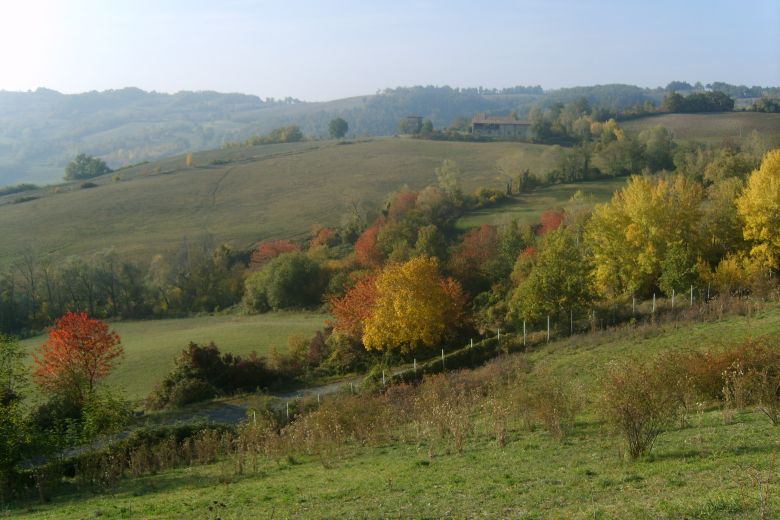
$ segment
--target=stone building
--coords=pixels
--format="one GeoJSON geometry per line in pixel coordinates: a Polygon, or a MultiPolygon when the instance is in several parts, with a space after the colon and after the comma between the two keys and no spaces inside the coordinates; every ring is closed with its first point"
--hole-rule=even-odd
{"type": "Polygon", "coordinates": [[[489,137],[505,139],[526,139],[530,137],[530,122],[526,120],[522,120],[512,116],[507,117],[491,116],[489,117],[484,114],[479,114],[472,119],[472,135],[479,137],[489,137]]]}

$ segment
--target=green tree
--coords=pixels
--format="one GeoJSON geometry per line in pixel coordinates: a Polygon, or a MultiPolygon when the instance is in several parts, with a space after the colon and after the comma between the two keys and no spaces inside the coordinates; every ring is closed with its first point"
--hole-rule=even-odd
{"type": "Polygon", "coordinates": [[[67,166],[64,177],[65,180],[74,180],[85,179],[108,173],[112,171],[103,160],[91,156],[80,152],[67,166]]]}
{"type": "Polygon", "coordinates": [[[22,392],[27,383],[26,370],[23,363],[24,352],[18,342],[11,338],[4,336],[0,336],[0,502],[4,501],[5,495],[9,485],[14,478],[15,468],[24,456],[24,451],[30,440],[30,433],[29,426],[22,403],[22,392]]]}
{"type": "Polygon", "coordinates": [[[559,317],[568,316],[570,312],[578,313],[587,308],[592,300],[594,292],[590,280],[590,265],[587,254],[572,235],[563,228],[545,235],[539,254],[535,260],[528,276],[520,284],[513,293],[510,304],[510,311],[516,320],[540,321],[546,316],[559,317]]]}
{"type": "Polygon", "coordinates": [[[245,301],[249,307],[262,312],[293,307],[305,307],[319,304],[324,286],[324,282],[321,269],[318,263],[311,259],[305,253],[295,252],[281,254],[264,266],[262,270],[250,276],[246,281],[245,301]]]}
{"type": "Polygon", "coordinates": [[[338,117],[330,121],[328,126],[329,130],[330,137],[334,139],[339,139],[343,138],[346,134],[348,130],[348,123],[342,118],[338,117]]]}

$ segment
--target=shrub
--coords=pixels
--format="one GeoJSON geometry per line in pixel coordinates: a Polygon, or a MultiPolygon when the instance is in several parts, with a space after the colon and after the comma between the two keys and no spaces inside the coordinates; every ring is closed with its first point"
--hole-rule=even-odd
{"type": "Polygon", "coordinates": [[[774,426],[780,424],[780,352],[771,346],[767,340],[750,340],[742,344],[734,353],[737,360],[723,372],[724,385],[722,391],[727,406],[732,407],[743,408],[754,406],[768,417],[774,426]]]}
{"type": "Polygon", "coordinates": [[[603,392],[600,404],[600,410],[603,417],[616,433],[622,435],[627,446],[630,458],[635,459],[650,452],[656,438],[678,415],[678,406],[665,380],[655,364],[632,361],[614,363],[608,370],[602,381],[603,392]]]}
{"type": "Polygon", "coordinates": [[[265,388],[276,382],[277,374],[266,366],[265,360],[254,353],[245,358],[227,353],[222,354],[214,342],[204,346],[191,342],[176,361],[176,366],[157,387],[147,400],[147,406],[153,409],[159,409],[168,406],[179,406],[211,398],[221,393],[229,394],[241,391],[254,391],[260,388],[265,388]]]}
{"type": "Polygon", "coordinates": [[[203,380],[191,378],[187,378],[176,382],[171,389],[166,402],[163,406],[180,407],[185,405],[210,399],[217,395],[217,391],[214,386],[203,380]]]}
{"type": "Polygon", "coordinates": [[[549,375],[539,375],[535,384],[531,387],[530,394],[531,404],[534,416],[555,439],[560,440],[573,429],[576,416],[582,408],[582,401],[579,397],[582,393],[580,389],[571,384],[549,375]]]}

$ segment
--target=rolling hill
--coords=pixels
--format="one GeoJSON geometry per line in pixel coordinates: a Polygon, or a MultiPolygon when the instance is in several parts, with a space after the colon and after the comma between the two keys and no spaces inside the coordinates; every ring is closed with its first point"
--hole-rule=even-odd
{"type": "Polygon", "coordinates": [[[88,254],[108,248],[143,259],[176,248],[183,238],[211,234],[218,242],[228,242],[246,249],[261,239],[304,237],[314,224],[336,225],[352,201],[377,206],[404,184],[416,189],[435,182],[435,169],[445,159],[455,160],[463,170],[462,184],[468,192],[479,186],[499,186],[496,162],[507,155],[521,154],[530,169],[543,168],[545,146],[507,142],[485,143],[440,142],[399,138],[382,138],[345,143],[322,141],[219,150],[195,154],[193,167],[187,169],[183,156],[130,168],[90,181],[97,186],[84,190],[80,182],[26,193],[0,197],[0,265],[30,248],[36,253],[58,259],[71,254],[88,254]]]}
{"type": "MultiPolygon", "coordinates": [[[[134,166],[91,180],[89,184],[75,182],[0,197],[0,267],[27,250],[55,259],[74,254],[85,255],[111,248],[145,261],[155,254],[174,250],[184,239],[208,235],[218,242],[228,242],[239,248],[248,248],[258,241],[277,238],[305,238],[314,224],[337,225],[352,203],[377,209],[390,193],[405,185],[416,189],[435,182],[435,169],[445,159],[455,160],[463,170],[462,185],[467,192],[481,186],[503,186],[496,165],[503,157],[539,173],[551,167],[548,146],[513,142],[482,143],[435,141],[401,138],[369,138],[350,141],[318,141],[217,149],[194,154],[192,167],[187,167],[183,155],[134,166]]],[[[634,119],[622,125],[633,134],[657,125],[668,126],[679,139],[716,142],[757,131],[769,140],[780,141],[780,114],[734,112],[715,114],[670,114],[634,119]]],[[[461,221],[461,227],[501,221],[508,215],[535,218],[541,211],[565,201],[577,186],[551,186],[514,200],[512,204],[479,212],[461,221]]],[[[586,187],[597,200],[605,200],[621,183],[620,179],[586,187]]]]}

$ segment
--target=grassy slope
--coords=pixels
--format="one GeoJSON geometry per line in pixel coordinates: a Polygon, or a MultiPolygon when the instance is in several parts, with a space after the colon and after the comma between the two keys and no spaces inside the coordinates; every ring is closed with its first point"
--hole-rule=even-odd
{"type": "Polygon", "coordinates": [[[626,182],[626,178],[617,178],[607,180],[568,184],[561,184],[541,187],[528,194],[515,197],[509,202],[500,206],[474,211],[463,217],[457,223],[457,228],[465,229],[486,224],[499,224],[513,219],[518,220],[522,223],[535,223],[542,212],[564,206],[576,191],[581,190],[595,202],[605,202],[611,199],[614,192],[626,182]]]}
{"type": "Polygon", "coordinates": [[[780,114],[741,112],[729,112],[709,114],[667,114],[645,117],[624,122],[620,125],[630,133],[638,133],[647,128],[658,126],[663,126],[673,131],[674,135],[677,139],[703,141],[716,143],[728,138],[737,140],[742,136],[746,136],[753,130],[757,130],[760,134],[773,140],[776,144],[780,143],[780,114]]]}
{"type": "MultiPolygon", "coordinates": [[[[151,517],[156,518],[205,517],[216,502],[220,518],[355,518],[374,517],[437,518],[452,516],[458,518],[682,518],[715,519],[758,517],[757,489],[748,472],[754,467],[768,477],[778,446],[778,431],[758,413],[743,413],[725,425],[720,412],[703,410],[690,417],[690,425],[661,434],[651,457],[631,464],[618,458],[618,441],[603,433],[602,426],[592,413],[583,414],[571,436],[559,444],[542,431],[527,432],[514,427],[505,449],[500,449],[484,433],[468,443],[464,455],[441,454],[428,462],[426,447],[398,442],[377,448],[352,449],[326,464],[308,458],[294,464],[263,462],[260,474],[237,477],[223,464],[170,471],[155,476],[125,481],[110,495],[83,494],[56,499],[55,503],[33,508],[27,518],[64,518],[98,516],[105,518],[151,517]]],[[[580,337],[542,347],[530,355],[535,362],[553,370],[553,376],[578,380],[588,386],[604,364],[614,357],[627,355],[648,356],[672,348],[704,348],[721,341],[780,331],[780,309],[773,307],[752,318],[732,317],[716,323],[670,326],[638,336],[616,333],[580,337]]],[[[771,513],[780,511],[780,483],[774,475],[769,488],[771,513]]]]}
{"type": "Polygon", "coordinates": [[[113,182],[109,175],[95,181],[100,187],[71,191],[55,194],[48,190],[23,194],[42,198],[19,204],[1,204],[17,197],[0,198],[0,266],[29,246],[40,253],[60,257],[70,254],[86,254],[110,247],[144,259],[155,253],[173,250],[183,238],[210,233],[220,242],[229,241],[245,248],[262,239],[305,235],[315,223],[336,225],[352,200],[382,203],[388,194],[405,184],[417,189],[435,181],[434,169],[446,158],[456,160],[463,170],[463,185],[469,191],[480,185],[498,185],[495,165],[499,158],[521,152],[531,169],[540,167],[544,146],[514,143],[462,143],[386,138],[339,146],[335,141],[263,146],[195,154],[194,168],[185,169],[182,157],[120,171],[121,182],[113,182]],[[225,165],[211,165],[214,160],[234,161],[225,165]],[[169,173],[155,174],[157,166],[169,173]]]}
{"type": "MultiPolygon", "coordinates": [[[[125,358],[115,372],[108,379],[109,383],[125,390],[130,399],[143,399],[173,366],[173,360],[190,341],[201,343],[215,342],[222,351],[245,355],[253,351],[265,355],[273,346],[283,351],[287,349],[287,340],[290,335],[299,334],[309,336],[322,327],[328,316],[311,312],[281,312],[252,316],[211,316],[153,321],[121,322],[112,325],[120,336],[125,350],[125,358]]],[[[31,351],[45,341],[44,335],[23,341],[23,345],[31,351]]]]}

